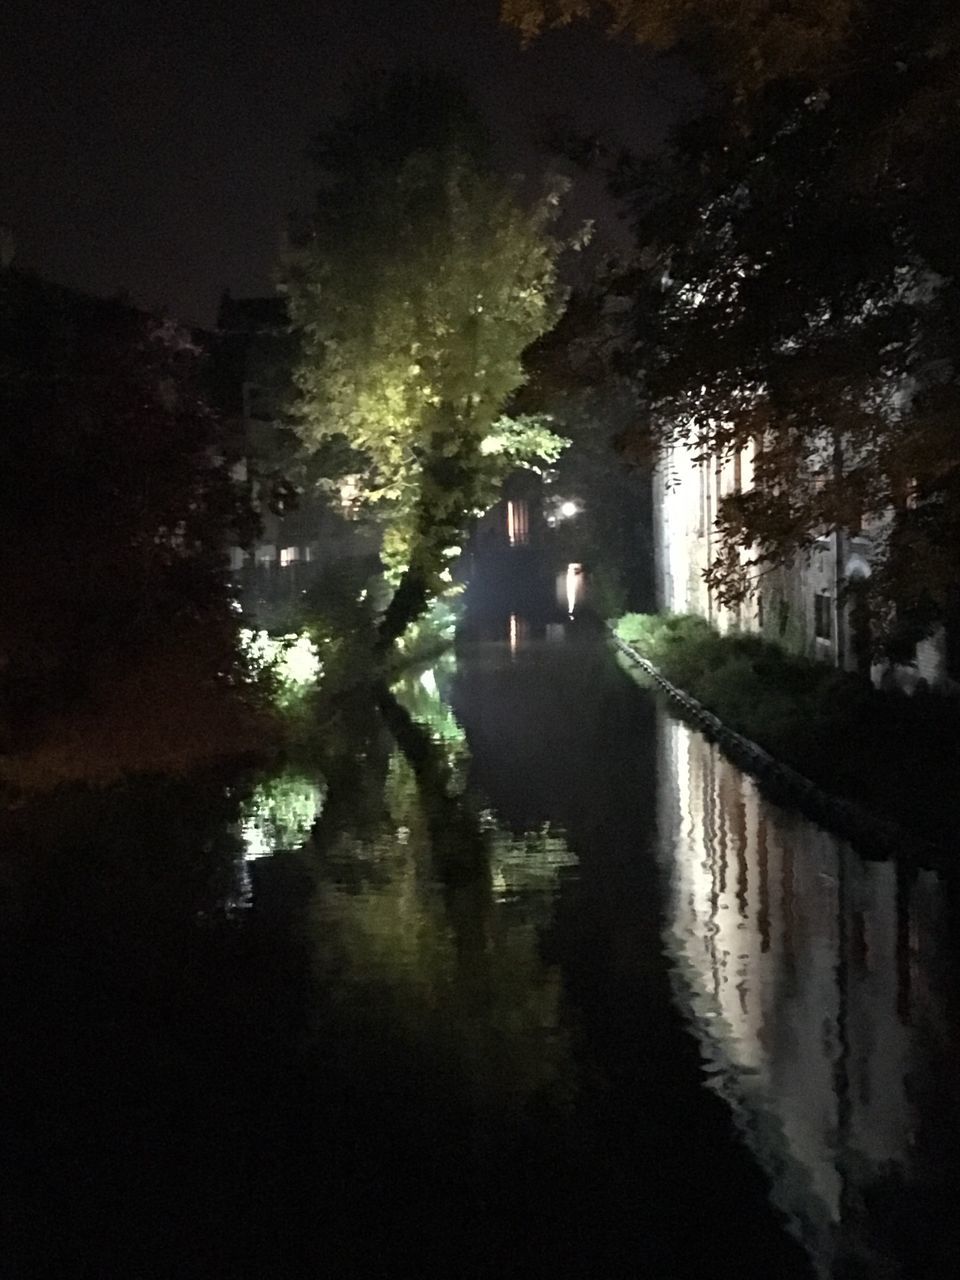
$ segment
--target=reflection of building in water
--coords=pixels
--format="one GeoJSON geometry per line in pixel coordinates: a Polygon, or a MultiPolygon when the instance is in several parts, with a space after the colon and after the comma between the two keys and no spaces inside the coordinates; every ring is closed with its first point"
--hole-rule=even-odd
{"type": "Polygon", "coordinates": [[[664,851],[670,857],[666,944],[675,968],[677,993],[698,1034],[712,1083],[733,1107],[738,1126],[770,1177],[774,1198],[826,1275],[839,1253],[852,1252],[866,1261],[873,1248],[862,1198],[870,1183],[896,1170],[908,1177],[913,1121],[906,1080],[914,1046],[911,1026],[911,957],[920,954],[919,932],[930,917],[928,897],[938,888],[934,877],[919,877],[910,890],[891,863],[865,862],[828,833],[765,802],[755,785],[700,736],[665,716],[659,806],[664,851]]]}

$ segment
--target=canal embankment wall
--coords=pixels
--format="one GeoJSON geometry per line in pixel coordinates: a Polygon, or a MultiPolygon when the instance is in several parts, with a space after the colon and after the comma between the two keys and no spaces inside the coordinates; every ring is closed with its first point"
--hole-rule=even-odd
{"type": "Polygon", "coordinates": [[[609,636],[618,652],[665,694],[671,706],[709,738],[740,768],[757,778],[763,790],[778,803],[794,807],[857,846],[863,852],[883,855],[906,854],[926,864],[941,864],[949,857],[945,845],[931,841],[902,824],[879,814],[862,804],[823,788],[743,734],[731,728],[693,696],[674,684],[647,658],[608,626],[609,636]]]}

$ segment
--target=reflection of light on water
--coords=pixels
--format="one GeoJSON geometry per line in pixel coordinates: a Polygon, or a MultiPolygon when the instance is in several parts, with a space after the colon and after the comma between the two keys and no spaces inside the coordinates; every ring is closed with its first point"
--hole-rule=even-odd
{"type": "Polygon", "coordinates": [[[484,849],[476,874],[452,888],[431,871],[439,837],[415,774],[406,760],[395,754],[389,765],[375,830],[348,832],[326,849],[311,913],[315,969],[325,986],[333,982],[341,994],[340,1015],[356,1021],[372,1044],[385,1035],[390,1043],[410,1044],[418,1060],[442,1062],[444,1078],[456,1079],[478,1106],[519,1107],[548,1091],[566,1097],[572,1072],[559,967],[544,960],[540,937],[554,915],[560,868],[574,861],[560,836],[545,828],[518,839],[488,810],[477,815],[477,849],[484,849]]]}
{"type": "Polygon", "coordinates": [[[551,895],[556,891],[558,874],[562,869],[576,865],[578,860],[570,849],[562,832],[554,831],[547,823],[538,831],[530,832],[516,840],[498,829],[492,815],[488,813],[483,816],[484,825],[495,834],[491,852],[491,880],[495,900],[501,902],[520,894],[551,895]]]}
{"type": "Polygon", "coordinates": [[[272,855],[280,850],[295,850],[305,844],[322,807],[325,790],[320,782],[298,775],[282,774],[258,784],[245,806],[241,822],[241,835],[244,846],[244,857],[247,861],[272,855]]]}
{"type": "Polygon", "coordinates": [[[776,809],[715,747],[685,725],[663,720],[659,803],[668,878],[666,948],[672,962],[675,993],[699,1038],[710,1085],[728,1102],[743,1136],[771,1178],[771,1195],[811,1254],[820,1274],[830,1275],[839,1226],[845,1244],[873,1251],[874,1224],[868,1213],[850,1206],[865,1203],[871,1183],[895,1170],[900,1178],[910,1179],[914,1122],[907,1083],[915,1066],[916,1040],[902,980],[906,962],[900,916],[905,911],[910,927],[921,927],[924,896],[937,893],[936,880],[903,890],[893,863],[865,862],[827,832],[776,809]]]}
{"type": "Polygon", "coordinates": [[[571,563],[567,565],[566,578],[566,593],[568,614],[572,618],[578,601],[582,569],[582,565],[578,563],[571,563]]]}
{"type": "Polygon", "coordinates": [[[515,654],[521,644],[529,638],[530,628],[528,620],[515,614],[511,614],[509,620],[509,646],[511,654],[515,654]]]}
{"type": "Polygon", "coordinates": [[[408,674],[392,686],[392,693],[424,730],[442,752],[450,772],[449,784],[455,792],[465,786],[467,755],[464,732],[448,703],[444,700],[442,691],[450,685],[456,666],[455,654],[447,652],[432,667],[414,676],[408,674]]]}

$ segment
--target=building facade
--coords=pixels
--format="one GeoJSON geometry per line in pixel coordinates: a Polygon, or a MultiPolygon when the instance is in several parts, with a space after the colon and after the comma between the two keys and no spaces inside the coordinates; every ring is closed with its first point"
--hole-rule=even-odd
{"type": "Polygon", "coordinates": [[[866,524],[858,532],[834,531],[819,538],[808,554],[757,577],[753,593],[737,607],[724,607],[704,577],[717,551],[716,519],[722,498],[753,485],[753,445],[724,460],[698,457],[692,449],[674,445],[660,457],[653,476],[655,583],[658,607],[669,612],[699,614],[724,634],[738,631],[756,633],[794,653],[850,671],[870,673],[876,683],[888,683],[912,692],[923,682],[927,687],[949,686],[945,637],[942,629],[918,644],[913,661],[894,666],[873,661],[868,617],[857,596],[856,583],[870,577],[872,548],[884,529],[866,524]]]}

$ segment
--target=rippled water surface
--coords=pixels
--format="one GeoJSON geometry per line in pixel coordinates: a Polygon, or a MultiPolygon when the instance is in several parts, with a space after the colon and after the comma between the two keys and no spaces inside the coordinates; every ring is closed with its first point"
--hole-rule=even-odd
{"type": "Polygon", "coordinates": [[[551,627],[549,643],[505,630],[505,642],[478,642],[397,689],[398,705],[362,709],[326,771],[292,763],[270,774],[141,783],[107,795],[66,796],[5,812],[0,828],[4,1256],[14,1276],[493,1276],[936,1277],[954,1274],[959,1235],[952,1219],[958,1170],[956,890],[949,876],[861,857],[820,829],[766,802],[746,778],[629,679],[599,642],[551,627]]]}

